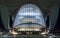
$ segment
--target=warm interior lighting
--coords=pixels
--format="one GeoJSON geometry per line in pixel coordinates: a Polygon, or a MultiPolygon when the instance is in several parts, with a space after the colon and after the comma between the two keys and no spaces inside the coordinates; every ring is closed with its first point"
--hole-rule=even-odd
{"type": "Polygon", "coordinates": [[[40,29],[34,29],[34,31],[40,31],[40,29]]]}
{"type": "Polygon", "coordinates": [[[14,27],[11,32],[11,34],[15,35],[18,34],[14,29],[14,27]]]}

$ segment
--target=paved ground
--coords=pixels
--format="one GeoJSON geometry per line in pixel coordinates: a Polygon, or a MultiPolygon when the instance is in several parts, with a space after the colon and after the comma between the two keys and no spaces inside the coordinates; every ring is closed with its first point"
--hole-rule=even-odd
{"type": "Polygon", "coordinates": [[[14,37],[11,35],[2,35],[1,38],[49,38],[47,37],[43,37],[39,35],[18,35],[15,37],[14,37]]]}
{"type": "Polygon", "coordinates": [[[44,36],[42,35],[17,35],[14,37],[12,36],[14,35],[8,34],[0,34],[0,38],[56,38],[60,38],[60,35],[59,34],[51,35],[44,36]]]}

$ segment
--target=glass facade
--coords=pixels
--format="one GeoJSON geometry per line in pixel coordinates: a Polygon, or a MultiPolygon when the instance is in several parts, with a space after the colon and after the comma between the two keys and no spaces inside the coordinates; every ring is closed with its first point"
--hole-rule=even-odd
{"type": "Polygon", "coordinates": [[[13,27],[20,24],[24,22],[24,23],[27,22],[37,23],[43,26],[45,26],[45,24],[43,16],[41,11],[38,6],[37,6],[33,4],[27,4],[25,5],[24,5],[18,10],[15,21],[14,22],[13,27]]]}

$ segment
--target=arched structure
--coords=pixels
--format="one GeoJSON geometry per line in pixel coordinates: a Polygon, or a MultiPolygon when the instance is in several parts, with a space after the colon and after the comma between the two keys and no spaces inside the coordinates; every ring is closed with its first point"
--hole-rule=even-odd
{"type": "Polygon", "coordinates": [[[26,4],[22,6],[20,6],[22,7],[18,10],[15,21],[14,22],[13,26],[14,28],[17,24],[18,25],[22,23],[29,22],[36,23],[40,24],[45,27],[45,24],[43,16],[41,11],[38,6],[37,6],[33,4],[26,4]]]}

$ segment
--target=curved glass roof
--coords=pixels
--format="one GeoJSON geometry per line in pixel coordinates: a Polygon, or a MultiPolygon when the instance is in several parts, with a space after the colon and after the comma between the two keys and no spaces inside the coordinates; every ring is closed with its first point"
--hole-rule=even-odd
{"type": "Polygon", "coordinates": [[[39,20],[34,22],[40,22],[38,23],[44,26],[45,26],[45,24],[43,16],[41,11],[38,6],[37,6],[33,4],[26,4],[22,6],[21,7],[18,11],[13,25],[15,26],[20,24],[22,22],[21,19],[25,20],[23,19],[27,18],[28,21],[31,17],[33,20],[35,19],[36,20],[39,20]],[[29,18],[29,19],[28,20],[28,18],[29,18]]]}

